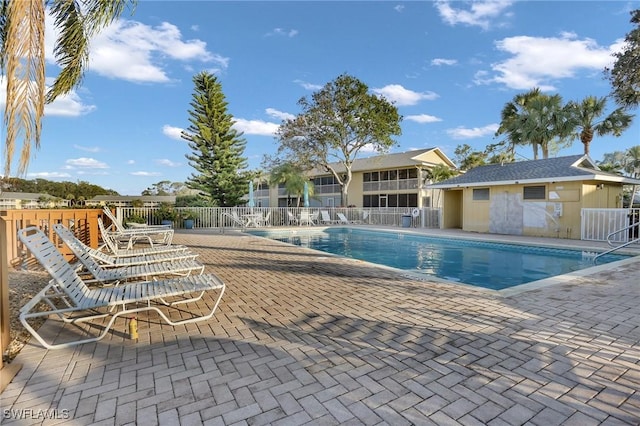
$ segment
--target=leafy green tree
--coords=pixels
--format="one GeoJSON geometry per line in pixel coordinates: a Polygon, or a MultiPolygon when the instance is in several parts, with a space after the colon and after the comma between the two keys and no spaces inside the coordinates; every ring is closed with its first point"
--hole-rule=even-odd
{"type": "Polygon", "coordinates": [[[183,139],[187,140],[193,154],[185,156],[196,172],[189,177],[186,185],[207,195],[215,205],[223,207],[235,206],[241,203],[248,190],[249,174],[247,170],[247,160],[242,156],[247,142],[242,138],[242,134],[233,129],[233,116],[227,112],[227,103],[220,83],[215,76],[207,72],[202,72],[194,76],[193,80],[195,87],[190,105],[189,116],[190,127],[181,134],[183,139]]]}
{"type": "Polygon", "coordinates": [[[605,97],[588,96],[580,102],[573,102],[569,103],[569,109],[577,130],[574,137],[580,139],[584,146],[584,154],[589,156],[590,150],[590,145],[593,139],[594,135],[603,136],[610,134],[614,136],[619,137],[631,124],[633,115],[626,113],[622,107],[616,109],[608,115],[605,115],[606,101],[605,97]]]}
{"type": "Polygon", "coordinates": [[[270,184],[275,185],[284,184],[285,192],[288,196],[297,199],[296,206],[299,207],[304,193],[304,185],[306,181],[310,197],[314,196],[314,185],[309,180],[307,176],[303,173],[302,169],[295,164],[291,163],[283,163],[273,168],[270,174],[270,184]]]}
{"type": "Polygon", "coordinates": [[[612,68],[604,68],[606,73],[612,86],[612,95],[616,102],[625,108],[637,107],[640,103],[640,68],[640,9],[632,10],[630,22],[637,26],[626,34],[622,50],[612,54],[616,58],[612,68]]]}
{"type": "Polygon", "coordinates": [[[534,159],[538,159],[541,150],[543,158],[548,158],[550,153],[558,150],[569,143],[572,132],[575,126],[569,105],[563,105],[561,95],[548,95],[541,93],[537,87],[526,93],[516,95],[512,101],[506,104],[501,113],[501,122],[495,136],[506,135],[507,141],[513,146],[531,145],[533,149],[534,159]]]}
{"type": "Polygon", "coordinates": [[[454,162],[457,163],[460,170],[467,171],[475,167],[480,166],[486,164],[486,153],[482,151],[473,150],[471,146],[467,144],[463,144],[457,146],[454,152],[454,162]]]}
{"type": "Polygon", "coordinates": [[[18,170],[19,174],[26,172],[31,155],[31,144],[39,147],[45,103],[53,102],[57,97],[68,93],[80,84],[89,59],[89,41],[99,31],[121,15],[127,4],[134,5],[135,1],[131,0],[17,1],[3,0],[0,4],[0,68],[6,79],[6,105],[4,115],[6,130],[4,176],[10,176],[16,142],[22,140],[22,146],[18,170]],[[47,4],[59,34],[54,46],[56,61],[61,70],[50,88],[46,91],[45,58],[45,17],[47,4]]]}
{"type": "Polygon", "coordinates": [[[149,196],[158,195],[156,196],[179,195],[187,195],[190,191],[184,182],[172,182],[168,180],[164,180],[153,184],[148,188],[142,191],[141,195],[149,196]]]}
{"type": "Polygon", "coordinates": [[[363,148],[372,148],[381,153],[387,152],[389,148],[396,144],[392,136],[401,134],[400,123],[402,119],[396,107],[385,99],[368,93],[368,86],[356,78],[347,74],[342,74],[318,91],[312,94],[310,98],[303,97],[297,102],[303,111],[292,119],[285,120],[278,129],[277,136],[280,144],[277,155],[284,158],[284,162],[291,162],[299,165],[302,170],[317,168],[331,173],[341,187],[341,205],[348,205],[348,188],[352,178],[352,164],[363,148]]]}
{"type": "Polygon", "coordinates": [[[214,207],[210,199],[201,196],[196,194],[192,194],[190,195],[180,195],[176,196],[175,207],[214,207]]]}

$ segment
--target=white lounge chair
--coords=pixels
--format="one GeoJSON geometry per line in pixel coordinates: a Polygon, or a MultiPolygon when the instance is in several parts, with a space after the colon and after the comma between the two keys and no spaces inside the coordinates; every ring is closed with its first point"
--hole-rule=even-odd
{"type": "Polygon", "coordinates": [[[167,245],[171,244],[174,233],[173,229],[165,226],[153,227],[147,226],[143,228],[124,228],[111,211],[111,210],[105,207],[103,210],[104,214],[109,218],[114,229],[112,230],[105,226],[105,228],[118,242],[126,242],[128,249],[139,240],[145,240],[151,245],[158,243],[167,245]]]}
{"type": "Polygon", "coordinates": [[[324,224],[335,224],[336,222],[336,220],[331,219],[329,212],[325,210],[321,210],[320,212],[321,216],[321,222],[324,224]]]}
{"type": "Polygon", "coordinates": [[[150,241],[150,237],[143,235],[134,235],[124,236],[112,233],[106,230],[101,218],[98,218],[97,220],[103,244],[102,248],[106,248],[117,256],[126,256],[148,254],[153,254],[165,252],[173,252],[179,249],[186,249],[186,246],[179,246],[168,244],[154,245],[150,244],[149,246],[141,248],[134,248],[134,245],[141,239],[150,241]]]}
{"type": "Polygon", "coordinates": [[[182,245],[160,246],[131,250],[119,250],[115,253],[110,254],[103,251],[86,246],[78,240],[78,241],[88,253],[106,267],[113,267],[137,265],[162,262],[195,259],[198,255],[191,252],[187,247],[182,245]]]}
{"type": "Polygon", "coordinates": [[[91,275],[99,282],[109,282],[116,284],[122,281],[134,279],[144,279],[149,280],[155,277],[171,275],[187,276],[193,273],[203,274],[204,270],[204,265],[192,258],[171,260],[161,262],[143,263],[118,267],[106,266],[98,261],[87,249],[88,247],[75,237],[72,232],[61,224],[54,224],[53,228],[56,233],[71,250],[78,260],[91,275]]]}
{"type": "MultiPolygon", "coordinates": [[[[222,217],[225,218],[225,217],[229,219],[232,224],[238,226],[243,229],[245,228],[246,224],[246,222],[242,221],[235,210],[234,210],[230,212],[226,212],[222,213],[222,217]]],[[[223,226],[225,225],[223,222],[223,226]]]]}
{"type": "MultiPolygon", "coordinates": [[[[53,278],[48,285],[20,309],[20,320],[23,325],[46,349],[57,349],[100,340],[105,337],[119,316],[131,316],[142,311],[154,311],[171,326],[211,319],[214,314],[224,293],[225,285],[215,274],[203,274],[157,281],[141,281],[117,286],[89,288],[44,233],[36,227],[28,227],[18,231],[18,237],[53,278]],[[30,319],[48,316],[54,314],[66,322],[76,324],[98,318],[111,317],[105,324],[94,324],[104,328],[99,335],[64,343],[54,344],[47,342],[29,323],[30,319]],[[189,296],[198,293],[202,294],[210,291],[215,291],[219,294],[211,309],[202,315],[193,315],[188,318],[172,321],[158,305],[171,306],[181,302],[166,303],[166,298],[189,296]],[[38,310],[39,303],[46,303],[50,309],[46,311],[38,310]],[[83,316],[68,317],[69,315],[88,313],[83,316]]],[[[181,316],[187,311],[183,308],[181,312],[181,316]]],[[[95,327],[86,327],[87,332],[95,327]]]]}
{"type": "Polygon", "coordinates": [[[132,228],[139,230],[143,230],[146,229],[150,230],[167,229],[171,229],[171,225],[154,225],[135,223],[127,223],[128,228],[123,225],[112,212],[111,209],[105,206],[103,208],[103,212],[110,220],[112,224],[116,229],[113,231],[123,232],[132,228]]]}
{"type": "Polygon", "coordinates": [[[352,223],[352,222],[348,220],[346,216],[342,213],[337,213],[338,219],[339,217],[338,223],[340,224],[344,224],[351,225],[352,223]]]}

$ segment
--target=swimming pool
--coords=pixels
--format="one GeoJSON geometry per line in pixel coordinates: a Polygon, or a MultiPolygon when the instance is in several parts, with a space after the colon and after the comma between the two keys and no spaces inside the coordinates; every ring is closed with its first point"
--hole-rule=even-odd
{"type": "MultiPolygon", "coordinates": [[[[251,234],[321,251],[412,272],[417,272],[442,279],[496,290],[500,290],[594,266],[592,253],[577,250],[526,246],[513,244],[435,237],[399,232],[333,227],[333,228],[286,231],[254,230],[246,231],[251,234]]],[[[598,259],[599,265],[628,258],[626,255],[610,254],[598,259]]]]}

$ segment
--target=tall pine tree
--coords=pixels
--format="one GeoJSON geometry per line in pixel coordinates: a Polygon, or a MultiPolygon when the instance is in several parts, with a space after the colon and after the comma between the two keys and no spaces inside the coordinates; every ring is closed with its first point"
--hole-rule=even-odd
{"type": "Polygon", "coordinates": [[[223,207],[231,207],[240,204],[247,193],[249,178],[247,170],[247,160],[243,155],[246,142],[238,132],[232,128],[233,116],[227,112],[227,103],[220,84],[215,76],[206,72],[202,72],[194,76],[193,80],[195,87],[188,113],[190,125],[180,136],[187,141],[194,154],[186,155],[190,165],[197,171],[187,179],[187,186],[208,195],[214,204],[223,207]]]}

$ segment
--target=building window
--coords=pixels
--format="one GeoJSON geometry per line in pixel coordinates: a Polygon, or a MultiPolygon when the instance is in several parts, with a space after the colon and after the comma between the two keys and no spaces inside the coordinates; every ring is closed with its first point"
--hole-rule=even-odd
{"type": "Polygon", "coordinates": [[[485,201],[490,199],[490,192],[489,188],[477,188],[473,189],[473,200],[476,201],[485,201]]]}
{"type": "Polygon", "coordinates": [[[546,200],[546,188],[543,184],[539,186],[525,186],[523,189],[523,200],[546,200]]]}

